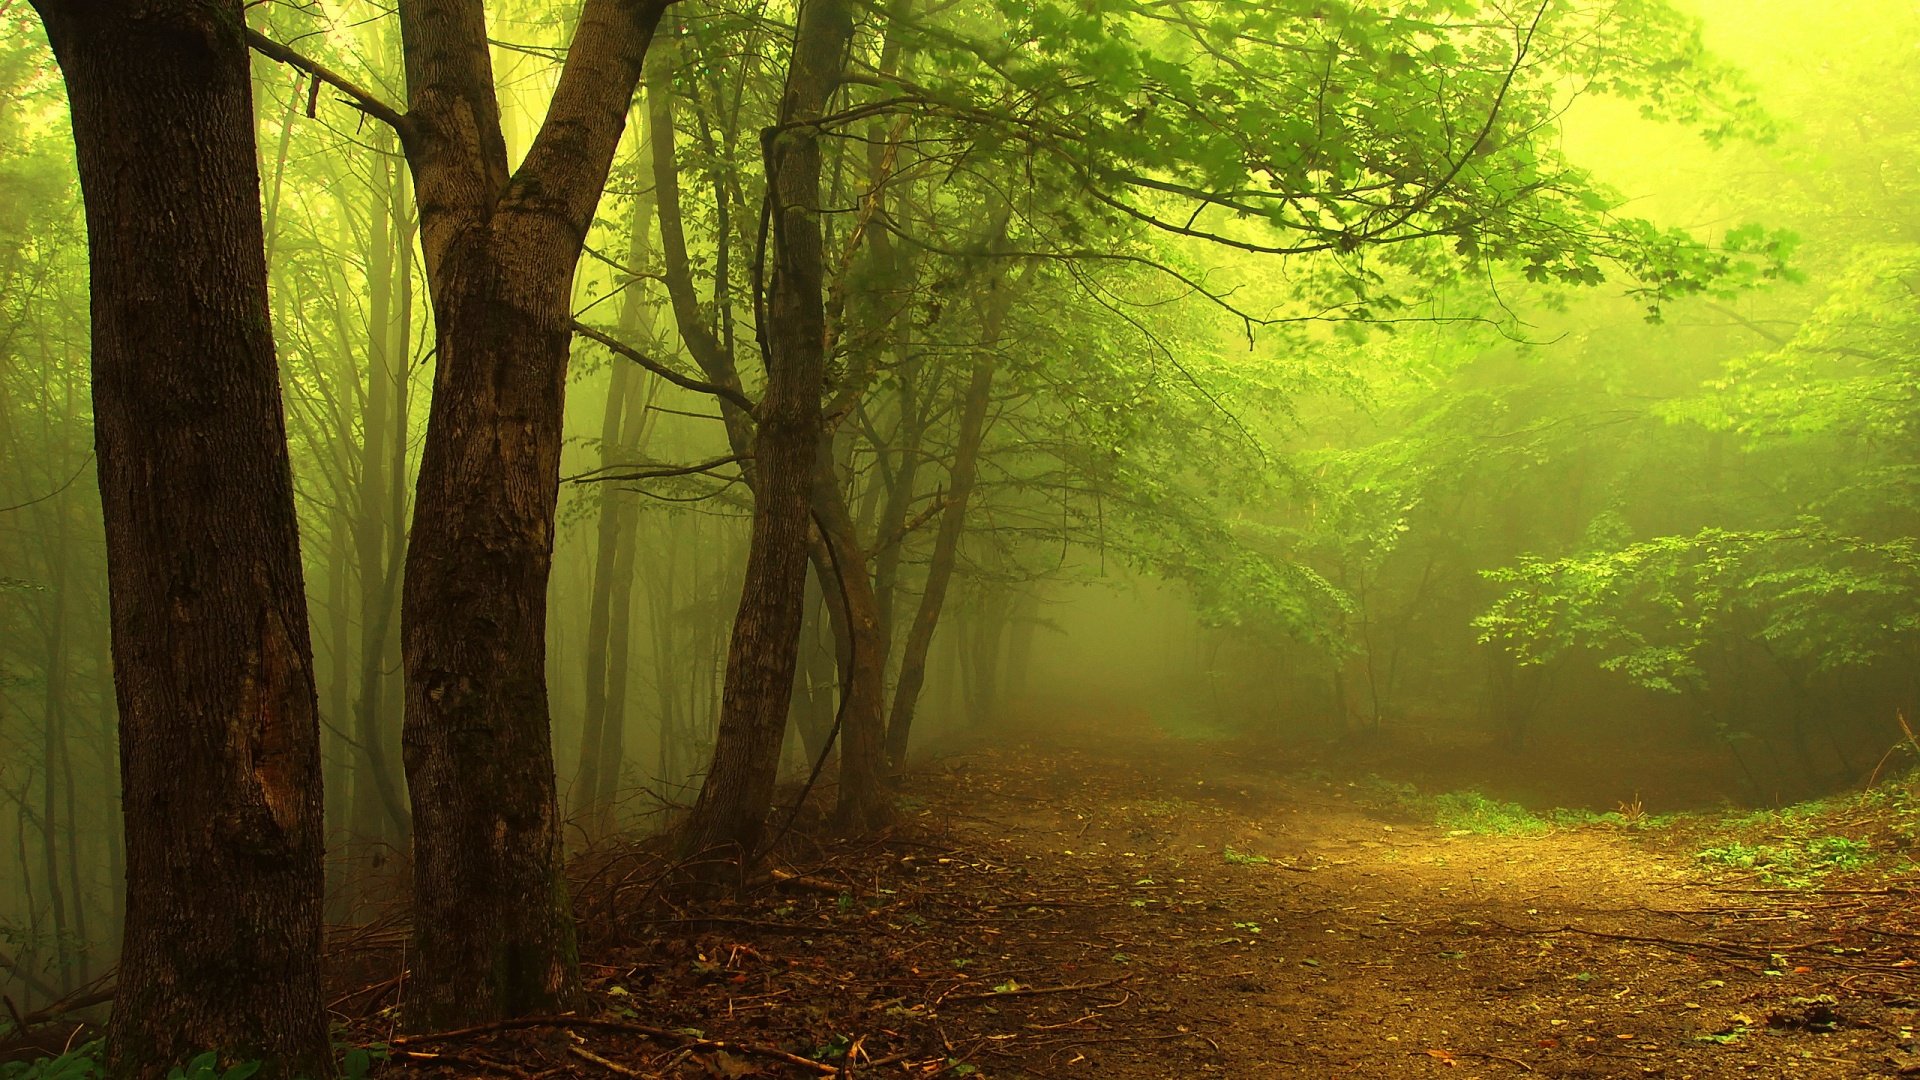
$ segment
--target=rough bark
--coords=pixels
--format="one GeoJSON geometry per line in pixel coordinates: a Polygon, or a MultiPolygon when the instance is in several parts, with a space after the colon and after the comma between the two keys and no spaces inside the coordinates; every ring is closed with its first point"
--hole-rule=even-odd
{"type": "Polygon", "coordinates": [[[571,281],[664,1],[586,0],[545,120],[518,171],[509,172],[481,5],[471,0],[405,0],[399,5],[410,103],[400,132],[415,179],[422,245],[436,323],[437,369],[405,566],[402,608],[406,701],[403,749],[415,827],[414,962],[406,1024],[419,1030],[572,1007],[580,995],[572,916],[564,885],[545,669],[546,597],[554,537],[564,384],[571,338],[571,281]]]}
{"type": "Polygon", "coordinates": [[[106,542],[126,833],[127,910],[117,997],[108,1032],[108,1071],[117,1076],[154,1076],[208,1046],[315,1076],[331,1071],[319,971],[322,839],[317,709],[288,457],[270,325],[249,63],[240,3],[156,0],[124,5],[85,0],[35,0],[66,78],[90,240],[96,445],[106,542]]]}
{"type": "Polygon", "coordinates": [[[768,297],[760,331],[768,375],[754,440],[755,506],[744,585],[728,652],[721,716],[711,766],[682,835],[688,850],[733,850],[745,858],[756,853],[775,781],[793,678],[803,604],[815,459],[822,426],[820,403],[825,365],[824,268],[819,204],[821,163],[819,135],[809,123],[821,116],[837,82],[852,33],[852,18],[843,0],[811,0],[802,7],[777,126],[761,134],[767,179],[768,297]]]}

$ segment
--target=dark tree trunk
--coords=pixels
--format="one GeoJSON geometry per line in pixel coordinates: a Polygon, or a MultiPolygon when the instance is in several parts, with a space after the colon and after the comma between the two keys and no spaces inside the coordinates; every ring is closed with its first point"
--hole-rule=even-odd
{"type": "Polygon", "coordinates": [[[818,132],[806,124],[822,115],[838,80],[853,23],[843,0],[811,0],[802,7],[777,127],[763,133],[769,248],[769,298],[761,330],[768,374],[754,441],[754,515],[743,590],[729,649],[721,715],[711,766],[683,833],[688,850],[729,849],[749,858],[759,844],[774,785],[794,673],[808,555],[810,501],[822,420],[820,405],[825,366],[824,271],[819,203],[821,160],[818,132]]]}
{"type": "Polygon", "coordinates": [[[418,1030],[573,1007],[580,989],[571,910],[564,885],[545,669],[547,590],[554,536],[565,375],[571,343],[570,282],[604,185],[663,1],[586,0],[547,117],[517,172],[509,173],[481,5],[460,0],[401,0],[410,109],[401,132],[415,179],[423,250],[436,321],[437,370],[406,559],[402,611],[406,700],[403,748],[415,828],[414,962],[406,1024],[418,1030]]]}
{"type": "Polygon", "coordinates": [[[93,388],[122,759],[128,900],[117,996],[108,1033],[108,1069],[118,1076],[157,1076],[193,1052],[209,1047],[317,1076],[332,1071],[319,977],[322,853],[317,711],[291,479],[270,326],[249,64],[241,3],[157,0],[135,7],[74,0],[35,0],[66,77],[89,231],[93,302],[93,388]]]}

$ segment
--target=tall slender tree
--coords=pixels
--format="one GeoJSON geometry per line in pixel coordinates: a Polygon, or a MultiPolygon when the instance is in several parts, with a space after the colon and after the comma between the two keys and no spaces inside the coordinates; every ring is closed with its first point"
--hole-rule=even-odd
{"type": "Polygon", "coordinates": [[[825,272],[820,209],[821,156],[819,122],[842,73],[854,22],[843,0],[810,0],[802,6],[777,125],[763,132],[769,287],[760,339],[768,375],[754,435],[755,506],[744,584],[729,649],[723,701],[713,762],[685,827],[684,842],[693,849],[729,849],[751,856],[759,844],[775,780],[794,673],[803,609],[816,455],[822,434],[821,396],[826,368],[825,272]]]}

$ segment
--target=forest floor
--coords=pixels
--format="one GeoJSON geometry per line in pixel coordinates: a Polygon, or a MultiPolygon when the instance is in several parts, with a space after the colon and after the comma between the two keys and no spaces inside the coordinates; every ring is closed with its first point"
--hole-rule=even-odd
{"type": "MultiPolygon", "coordinates": [[[[593,1007],[576,1018],[393,1042],[384,1075],[728,1077],[760,1076],[1193,1077],[1844,1077],[1920,1074],[1914,1031],[1920,998],[1920,877],[1870,870],[1808,878],[1702,863],[1698,828],[1636,828],[1635,815],[1510,835],[1440,827],[1369,805],[1372,783],[1267,745],[1229,740],[1193,740],[1107,721],[1000,732],[926,761],[906,778],[899,827],[859,846],[800,846],[785,876],[741,900],[689,906],[650,886],[645,856],[603,856],[579,894],[593,1007]]],[[[378,992],[359,1005],[361,1035],[382,1038],[378,992]]]]}

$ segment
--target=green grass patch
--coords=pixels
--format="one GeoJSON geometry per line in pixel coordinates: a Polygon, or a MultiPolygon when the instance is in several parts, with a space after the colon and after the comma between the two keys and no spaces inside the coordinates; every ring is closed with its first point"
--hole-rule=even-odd
{"type": "Polygon", "coordinates": [[[1521,804],[1490,798],[1476,791],[1446,792],[1431,798],[1433,820],[1435,824],[1453,831],[1502,836],[1540,835],[1552,830],[1554,826],[1550,820],[1536,815],[1521,804]]]}
{"type": "Polygon", "coordinates": [[[1787,887],[1809,887],[1826,874],[1861,870],[1877,862],[1878,854],[1868,842],[1840,835],[1819,835],[1793,838],[1770,844],[1753,844],[1735,840],[1702,849],[1695,854],[1701,862],[1731,869],[1758,871],[1762,882],[1769,885],[1787,887]]]}
{"type": "Polygon", "coordinates": [[[1472,789],[1427,795],[1412,785],[1370,775],[1346,785],[1360,806],[1387,815],[1435,825],[1453,832],[1501,836],[1539,836],[1555,830],[1597,826],[1638,829],[1661,829],[1678,821],[1678,815],[1627,814],[1562,808],[1535,810],[1517,802],[1500,799],[1472,789]]]}

